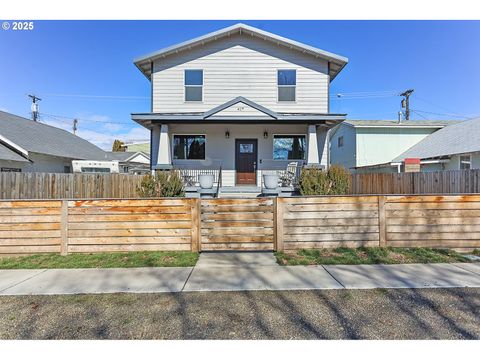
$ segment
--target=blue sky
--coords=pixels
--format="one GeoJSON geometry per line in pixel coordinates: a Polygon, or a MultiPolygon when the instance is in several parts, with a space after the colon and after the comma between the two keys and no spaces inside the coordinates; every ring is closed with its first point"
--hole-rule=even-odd
{"type": "MultiPolygon", "coordinates": [[[[71,118],[79,118],[79,135],[108,150],[114,138],[133,140],[148,139],[148,132],[130,121],[130,112],[149,112],[149,82],[132,63],[134,58],[170,45],[231,25],[240,21],[35,21],[33,31],[0,30],[0,109],[29,118],[30,104],[26,94],[34,93],[41,97],[40,110],[43,122],[71,130],[71,118]]],[[[331,85],[331,112],[346,113],[350,119],[395,119],[400,108],[400,97],[394,95],[398,92],[410,88],[416,89],[411,98],[412,119],[462,119],[480,115],[480,42],[480,21],[241,21],[245,23],[349,58],[349,63],[331,85]],[[338,99],[338,93],[346,95],[338,99]]]]}

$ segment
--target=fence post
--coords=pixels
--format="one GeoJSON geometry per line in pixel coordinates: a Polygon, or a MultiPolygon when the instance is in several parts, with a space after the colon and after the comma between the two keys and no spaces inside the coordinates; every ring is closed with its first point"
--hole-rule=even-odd
{"type": "Polygon", "coordinates": [[[284,202],[283,204],[284,199],[277,196],[274,202],[274,235],[275,251],[279,252],[284,250],[284,233],[283,224],[284,202]]]}
{"type": "Polygon", "coordinates": [[[191,252],[200,252],[201,226],[201,220],[200,218],[201,214],[200,205],[200,200],[201,199],[197,198],[192,199],[191,212],[192,221],[191,234],[191,252]]]}
{"type": "Polygon", "coordinates": [[[387,196],[381,195],[379,196],[378,197],[378,206],[379,228],[379,246],[384,248],[387,244],[386,233],[386,213],[385,209],[386,197],[387,196]]]}
{"type": "Polygon", "coordinates": [[[61,255],[67,255],[68,253],[68,201],[66,200],[62,200],[61,209],[61,251],[60,249],[61,255]]]}

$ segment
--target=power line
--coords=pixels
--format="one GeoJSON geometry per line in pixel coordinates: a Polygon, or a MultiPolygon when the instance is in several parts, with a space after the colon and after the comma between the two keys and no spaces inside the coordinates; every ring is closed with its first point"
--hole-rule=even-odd
{"type": "Polygon", "coordinates": [[[460,117],[466,119],[471,119],[476,117],[478,116],[471,117],[463,116],[455,114],[442,113],[427,111],[415,109],[410,109],[413,111],[430,114],[435,115],[450,117],[460,117]]]}
{"type": "Polygon", "coordinates": [[[143,96],[133,96],[111,95],[99,95],[77,94],[71,94],[51,93],[46,93],[48,94],[44,94],[44,96],[57,97],[61,97],[82,98],[103,99],[122,100],[143,100],[150,99],[149,97],[143,96]]]}
{"type": "Polygon", "coordinates": [[[41,115],[48,116],[55,118],[62,119],[76,120],[80,121],[93,122],[107,124],[116,124],[133,125],[133,123],[131,122],[123,122],[107,121],[97,120],[80,118],[76,117],[71,117],[60,115],[49,114],[45,113],[41,113],[41,115]]]}

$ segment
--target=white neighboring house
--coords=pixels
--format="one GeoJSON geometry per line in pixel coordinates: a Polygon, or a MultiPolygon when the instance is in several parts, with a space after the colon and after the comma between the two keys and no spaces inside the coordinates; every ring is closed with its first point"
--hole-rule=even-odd
{"type": "Polygon", "coordinates": [[[329,85],[348,62],[347,58],[243,24],[238,24],[155,52],[135,60],[135,64],[151,83],[152,107],[150,113],[133,113],[131,119],[151,130],[151,166],[153,170],[174,168],[201,169],[221,166],[222,186],[249,185],[260,185],[261,172],[270,169],[284,169],[293,161],[310,165],[328,166],[328,130],[345,119],[345,114],[332,114],[329,110],[329,85]]]}
{"type": "Polygon", "coordinates": [[[480,118],[476,118],[448,126],[430,135],[407,150],[392,160],[391,165],[404,167],[405,159],[418,159],[420,163],[420,167],[421,171],[458,170],[480,169],[480,118]]]}
{"type": "Polygon", "coordinates": [[[107,158],[110,160],[119,162],[119,173],[141,174],[150,171],[150,157],[148,154],[139,151],[135,152],[126,151],[124,152],[107,152],[107,158]]]}
{"type": "Polygon", "coordinates": [[[106,153],[101,149],[86,140],[61,129],[5,112],[0,111],[0,172],[34,172],[67,173],[72,172],[71,164],[72,160],[83,159],[94,159],[99,160],[106,159],[106,153]]]}
{"type": "Polygon", "coordinates": [[[330,164],[339,164],[354,172],[362,173],[375,172],[401,172],[402,168],[400,163],[392,161],[416,144],[429,137],[434,133],[446,127],[454,126],[458,121],[447,120],[413,120],[400,122],[393,120],[346,120],[332,130],[330,139],[330,164]]]}

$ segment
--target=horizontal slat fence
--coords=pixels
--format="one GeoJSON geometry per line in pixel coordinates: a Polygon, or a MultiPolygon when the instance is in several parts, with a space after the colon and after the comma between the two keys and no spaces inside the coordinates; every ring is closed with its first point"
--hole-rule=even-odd
{"type": "Polygon", "coordinates": [[[473,170],[460,170],[429,172],[401,173],[383,173],[351,174],[351,181],[350,194],[360,195],[363,194],[447,194],[470,193],[480,193],[480,168],[473,170]]]}
{"type": "Polygon", "coordinates": [[[274,213],[273,209],[274,199],[270,198],[254,198],[250,199],[215,199],[201,200],[201,250],[274,250],[274,213]]]}
{"type": "Polygon", "coordinates": [[[450,248],[455,250],[470,251],[480,247],[480,195],[468,194],[453,195],[381,195],[235,199],[197,199],[175,198],[149,199],[110,199],[32,200],[0,201],[0,255],[44,253],[61,253],[162,250],[206,251],[211,250],[285,250],[369,246],[450,248]]]}
{"type": "Polygon", "coordinates": [[[72,174],[50,173],[28,173],[0,172],[0,199],[59,199],[88,198],[92,199],[97,198],[138,198],[137,189],[143,177],[142,175],[115,174],[86,174],[78,173],[72,174]]]}
{"type": "Polygon", "coordinates": [[[283,228],[279,230],[283,233],[283,244],[285,250],[312,248],[379,246],[378,196],[363,196],[361,197],[315,197],[279,198],[276,206],[283,206],[283,228]]]}
{"type": "Polygon", "coordinates": [[[39,253],[60,252],[61,246],[61,201],[0,201],[0,254],[5,254],[9,255],[39,253]]]}

